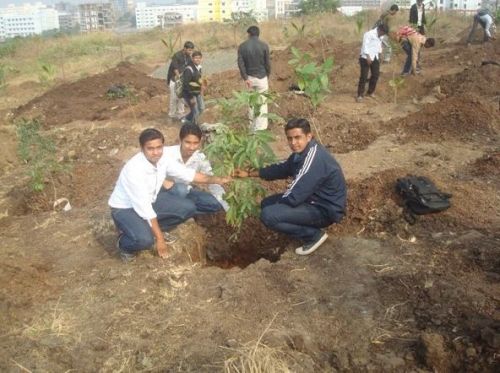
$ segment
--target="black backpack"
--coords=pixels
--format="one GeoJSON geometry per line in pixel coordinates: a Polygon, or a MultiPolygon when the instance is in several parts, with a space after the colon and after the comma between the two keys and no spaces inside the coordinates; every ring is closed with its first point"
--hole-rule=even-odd
{"type": "Polygon", "coordinates": [[[453,196],[448,193],[441,192],[428,177],[408,175],[407,177],[397,179],[396,186],[397,193],[402,197],[405,204],[404,217],[410,224],[414,224],[416,221],[416,215],[420,215],[438,212],[448,209],[451,205],[449,199],[453,196]]]}

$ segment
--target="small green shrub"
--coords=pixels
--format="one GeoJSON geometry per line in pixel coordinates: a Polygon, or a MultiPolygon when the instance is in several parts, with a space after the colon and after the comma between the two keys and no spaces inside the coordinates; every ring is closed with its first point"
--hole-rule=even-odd
{"type": "Polygon", "coordinates": [[[28,166],[28,176],[31,178],[29,184],[31,189],[36,192],[44,191],[46,179],[52,176],[53,173],[61,172],[65,169],[63,165],[58,162],[56,156],[56,147],[52,139],[40,134],[41,123],[36,119],[30,120],[23,119],[16,124],[16,131],[18,142],[18,155],[28,166]]]}
{"type": "MultiPolygon", "coordinates": [[[[231,175],[235,169],[258,169],[274,161],[275,156],[269,144],[274,140],[273,135],[267,130],[250,133],[248,126],[248,106],[252,109],[254,115],[259,116],[264,98],[270,105],[274,99],[274,95],[268,93],[264,94],[250,91],[243,91],[239,92],[233,92],[233,96],[228,99],[224,98],[217,101],[221,111],[221,124],[211,142],[205,148],[207,155],[213,163],[215,175],[231,175]]],[[[251,216],[258,216],[260,210],[259,201],[265,194],[264,188],[254,179],[236,179],[228,187],[224,198],[228,203],[230,207],[226,215],[226,222],[236,229],[235,238],[245,219],[251,216]]],[[[280,119],[275,115],[270,114],[267,116],[274,120],[280,119]]]]}
{"type": "Polygon", "coordinates": [[[320,65],[315,63],[307,52],[302,52],[293,46],[291,49],[293,57],[288,63],[294,67],[295,74],[297,78],[297,83],[300,89],[310,98],[311,102],[316,109],[329,92],[329,74],[333,68],[333,58],[328,58],[320,65]]]}
{"type": "Polygon", "coordinates": [[[42,86],[46,87],[50,86],[54,82],[56,70],[53,64],[41,62],[39,64],[39,70],[40,68],[38,75],[39,81],[42,86]]]}

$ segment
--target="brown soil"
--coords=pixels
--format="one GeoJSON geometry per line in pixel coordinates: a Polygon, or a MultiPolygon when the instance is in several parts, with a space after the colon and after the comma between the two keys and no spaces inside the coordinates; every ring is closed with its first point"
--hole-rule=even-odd
{"type": "MultiPolygon", "coordinates": [[[[136,69],[128,62],[122,62],[115,68],[99,74],[71,83],[62,84],[42,95],[21,106],[15,110],[15,117],[40,118],[47,125],[54,126],[80,120],[97,121],[110,119],[120,112],[140,103],[148,101],[152,98],[166,92],[166,85],[160,80],[150,78],[136,69]],[[108,98],[106,92],[114,85],[123,85],[127,87],[130,93],[127,97],[119,98],[108,98]]],[[[150,117],[152,113],[143,112],[135,114],[142,119],[150,117]]]]}
{"type": "MultiPolygon", "coordinates": [[[[222,371],[225,365],[244,359],[286,365],[290,371],[393,372],[495,372],[500,370],[500,315],[499,310],[500,252],[499,155],[498,66],[480,66],[483,60],[499,60],[500,42],[468,46],[444,42],[424,55],[424,74],[408,78],[395,105],[388,79],[401,68],[402,55],[383,67],[376,98],[355,104],[354,93],[358,77],[357,55],[360,45],[347,45],[332,38],[299,41],[296,45],[321,60],[324,53],[335,57],[332,92],[314,114],[306,98],[287,91],[294,78],[288,63],[290,50],[273,52],[271,86],[281,95],[272,110],[287,118],[300,115],[313,120],[325,145],[335,154],[343,167],[348,181],[348,208],[344,221],[327,229],[330,237],[320,249],[308,257],[299,257],[293,252],[298,243],[268,230],[256,219],[247,220],[236,242],[229,239],[232,233],[220,213],[184,223],[174,231],[181,238],[171,246],[171,258],[162,261],[148,250],[127,266],[120,262],[114,249],[116,234],[106,203],[123,162],[137,151],[137,134],[146,127],[161,128],[169,144],[175,143],[180,125],[165,118],[167,99],[164,82],[151,79],[140,69],[125,63],[102,74],[58,86],[25,105],[10,109],[18,116],[42,116],[45,126],[44,133],[57,143],[57,157],[69,170],[48,180],[43,194],[34,194],[28,190],[27,166],[18,161],[15,151],[15,132],[8,116],[2,117],[0,192],[0,282],[0,371],[222,371]],[[393,190],[396,179],[409,173],[428,176],[443,190],[453,194],[451,208],[439,214],[421,216],[415,225],[408,225],[402,217],[401,202],[393,190]],[[111,100],[104,97],[111,84],[128,84],[137,98],[111,100]],[[52,209],[55,198],[68,197],[73,208],[67,212],[52,209]]],[[[237,70],[212,76],[209,98],[226,96],[242,86],[237,70]]],[[[273,146],[280,159],[289,154],[281,126],[273,126],[277,141],[273,146]]],[[[269,194],[284,190],[286,181],[266,185],[269,194]]],[[[209,108],[203,120],[216,122],[217,111],[209,108]]],[[[24,94],[25,88],[9,87],[9,95],[24,94]]]]}

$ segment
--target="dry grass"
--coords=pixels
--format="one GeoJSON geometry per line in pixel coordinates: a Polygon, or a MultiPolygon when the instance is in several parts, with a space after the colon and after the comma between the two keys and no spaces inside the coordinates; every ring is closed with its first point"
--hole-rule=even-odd
{"type": "MultiPolygon", "coordinates": [[[[39,83],[40,63],[48,64],[54,67],[56,82],[72,81],[104,71],[115,66],[123,59],[135,63],[143,63],[151,69],[167,61],[169,52],[161,39],[174,41],[173,50],[180,49],[184,41],[191,40],[204,51],[233,48],[247,37],[244,29],[233,29],[229,24],[207,23],[181,26],[169,31],[157,29],[125,35],[120,35],[110,32],[105,32],[45,39],[39,37],[17,40],[11,53],[0,58],[0,63],[8,67],[6,80],[9,87],[0,94],[11,96],[10,88],[18,86],[26,82],[39,83]]],[[[378,17],[378,11],[363,12],[363,27],[360,34],[356,29],[355,17],[346,17],[340,14],[321,14],[287,20],[272,20],[260,24],[262,39],[266,40],[273,47],[283,47],[300,37],[310,39],[329,36],[345,42],[360,42],[361,34],[369,29],[378,17]],[[305,25],[302,36],[292,27],[292,22],[298,25],[305,25]]],[[[443,12],[437,15],[438,19],[430,34],[445,40],[452,38],[469,26],[471,20],[458,13],[443,12]]],[[[25,92],[25,101],[41,93],[47,88],[35,86],[25,92]]],[[[400,12],[397,23],[406,25],[408,17],[407,12],[400,12]]],[[[0,109],[10,107],[13,103],[4,102],[0,109]]]]}
{"type": "Polygon", "coordinates": [[[237,349],[231,349],[235,355],[225,360],[224,365],[224,371],[228,373],[236,372],[239,373],[273,373],[290,372],[288,365],[285,359],[285,354],[279,349],[270,347],[262,343],[262,339],[269,330],[271,326],[278,314],[277,312],[268,325],[259,337],[256,342],[250,342],[237,349]]]}

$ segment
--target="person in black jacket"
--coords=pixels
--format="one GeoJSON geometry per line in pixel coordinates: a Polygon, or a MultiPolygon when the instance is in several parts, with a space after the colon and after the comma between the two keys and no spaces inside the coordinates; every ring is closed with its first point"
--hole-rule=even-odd
{"type": "Polygon", "coordinates": [[[292,178],[287,190],[281,194],[277,194],[266,197],[261,203],[261,221],[269,228],[286,234],[303,241],[303,245],[294,251],[300,255],[308,255],[317,249],[328,237],[327,233],[322,229],[340,221],[345,214],[347,190],[343,173],[341,167],[327,150],[313,139],[309,122],[305,119],[298,118],[289,120],[285,127],[285,133],[292,153],[286,161],[252,171],[236,170],[233,176],[240,177],[257,176],[265,180],[271,180],[292,178]]]}
{"type": "Polygon", "coordinates": [[[167,78],[167,84],[169,87],[170,93],[170,97],[169,118],[180,119],[184,116],[184,102],[182,98],[178,98],[175,91],[175,80],[178,79],[186,67],[190,64],[192,55],[194,48],[194,44],[188,40],[184,45],[183,49],[177,52],[173,55],[168,69],[167,78]]]}
{"type": "Polygon", "coordinates": [[[205,88],[202,79],[201,65],[202,59],[202,54],[199,50],[192,53],[192,61],[185,69],[182,75],[183,89],[183,97],[190,110],[190,112],[183,118],[182,123],[188,123],[197,124],[198,118],[201,113],[204,109],[203,92],[205,88]]]}
{"type": "Polygon", "coordinates": [[[416,0],[416,3],[411,6],[410,10],[409,19],[409,23],[414,25],[417,27],[417,31],[422,35],[425,35],[425,26],[426,22],[425,13],[425,5],[422,0],[416,0]]]}
{"type": "MultiPolygon", "coordinates": [[[[270,54],[268,45],[259,39],[260,31],[257,26],[250,26],[247,31],[248,35],[248,40],[239,45],[238,52],[238,65],[242,79],[245,81],[247,88],[262,93],[268,92],[268,78],[271,72],[270,61],[270,54]]],[[[249,115],[252,121],[251,126],[252,131],[268,129],[268,120],[266,116],[268,109],[267,104],[264,100],[261,110],[261,115],[253,119],[253,111],[249,109],[249,115]]]]}

